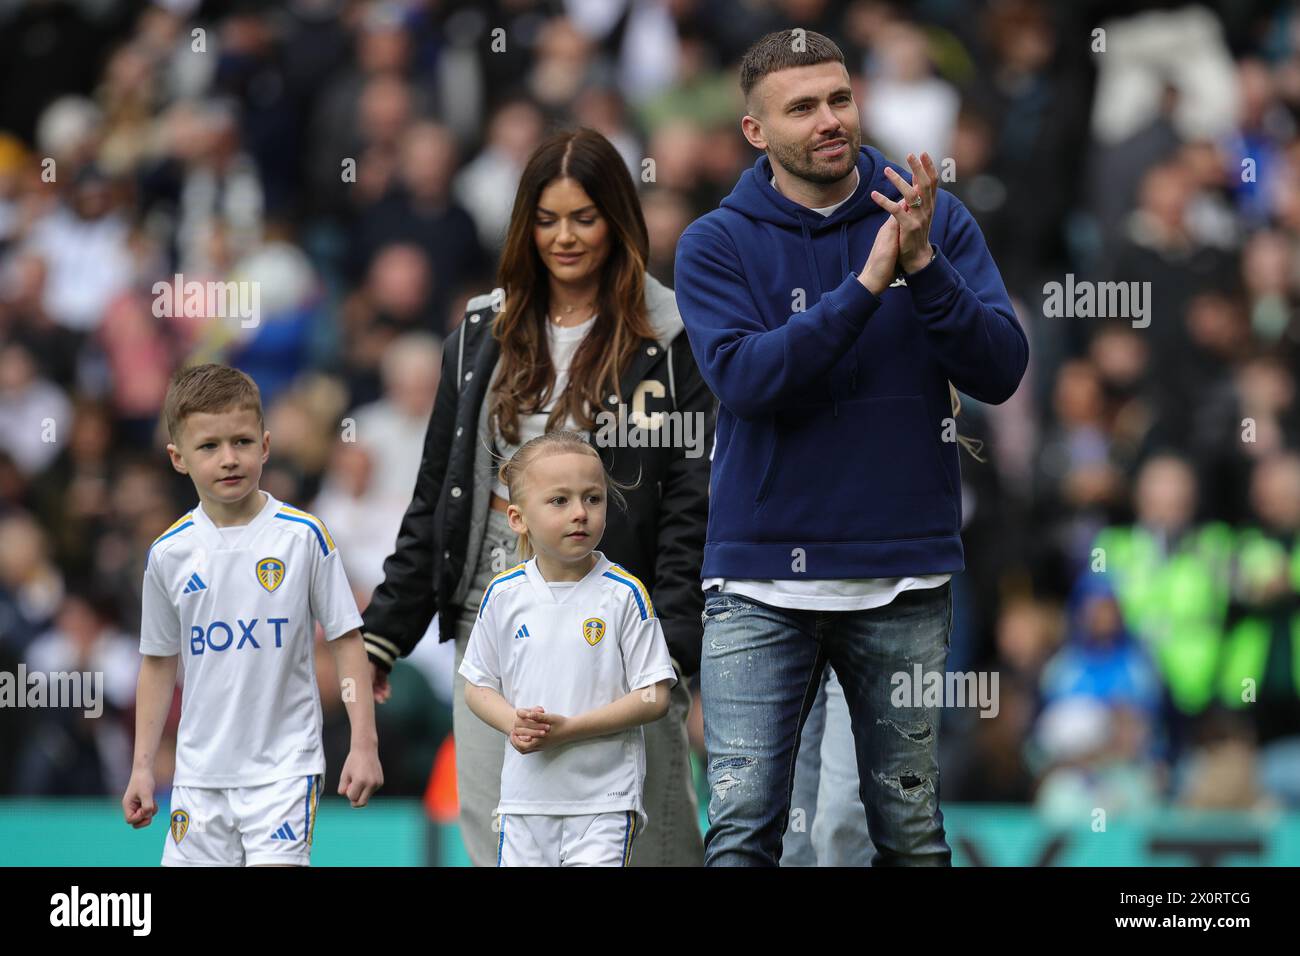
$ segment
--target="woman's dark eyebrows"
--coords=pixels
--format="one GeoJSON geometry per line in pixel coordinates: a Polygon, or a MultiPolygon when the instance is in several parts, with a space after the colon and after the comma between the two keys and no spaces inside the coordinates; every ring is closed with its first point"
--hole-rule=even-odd
{"type": "MultiPolygon", "coordinates": [[[[590,211],[595,211],[597,206],[593,203],[572,211],[570,214],[575,215],[590,211]]],[[[536,210],[540,213],[550,215],[557,215],[555,212],[539,205],[536,210]]]]}

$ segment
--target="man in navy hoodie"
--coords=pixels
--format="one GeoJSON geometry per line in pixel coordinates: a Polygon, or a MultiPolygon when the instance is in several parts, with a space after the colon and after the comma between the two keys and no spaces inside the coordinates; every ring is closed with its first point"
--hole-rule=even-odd
{"type": "Polygon", "coordinates": [[[699,368],[720,403],[712,465],[710,511],[702,574],[706,597],[701,681],[710,791],[706,865],[777,865],[787,821],[799,734],[828,661],[837,673],[850,711],[862,801],[876,852],[872,864],[949,865],[951,860],[939,808],[938,708],[904,688],[916,671],[944,673],[952,615],[950,575],[963,569],[959,465],[950,384],[981,402],[1000,404],[1014,393],[1027,366],[1028,344],[978,226],[959,200],[937,188],[938,172],[927,153],[904,169],[860,141],[859,115],[840,48],[819,33],[787,30],[765,36],[746,53],[740,71],[747,112],[740,125],[750,144],[764,153],[719,207],[687,227],[676,251],[677,300],[699,368]]]}

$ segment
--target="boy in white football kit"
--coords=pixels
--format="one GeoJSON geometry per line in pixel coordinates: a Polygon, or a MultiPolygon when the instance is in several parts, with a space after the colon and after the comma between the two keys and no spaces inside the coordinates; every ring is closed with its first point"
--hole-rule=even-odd
{"type": "Polygon", "coordinates": [[[184,682],[164,865],[309,865],[324,762],[314,648],[317,622],[334,656],[342,686],[361,689],[344,697],[354,734],[338,791],[360,807],[382,783],[367,662],[359,634],[361,621],[333,539],[320,519],[279,501],[256,486],[270,447],[255,386],[243,373],[213,364],[180,371],[168,392],[167,413],[173,465],[193,478],[201,502],[154,541],[146,560],[143,588],[135,766],[123,803],[127,823],[146,827],[155,813],[153,763],[172,698],[178,660],[183,662],[184,682]]]}
{"type": "Polygon", "coordinates": [[[502,480],[511,490],[508,519],[521,538],[521,552],[536,551],[535,557],[496,576],[486,589],[461,668],[470,709],[509,738],[500,780],[498,866],[625,866],[634,838],[648,821],[641,801],[646,758],[641,725],[664,716],[676,678],[662,630],[646,589],[638,579],[594,549],[605,527],[607,479],[599,456],[579,435],[557,430],[526,443],[502,469],[502,480]]]}

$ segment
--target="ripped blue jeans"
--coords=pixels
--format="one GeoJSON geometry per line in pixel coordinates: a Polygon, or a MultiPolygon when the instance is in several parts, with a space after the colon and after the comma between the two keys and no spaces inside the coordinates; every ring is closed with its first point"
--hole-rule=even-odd
{"type": "Polygon", "coordinates": [[[952,619],[951,581],[937,588],[904,590],[887,606],[862,611],[828,612],[770,607],[741,595],[709,590],[705,597],[701,689],[710,796],[705,851],[705,866],[777,866],[788,819],[800,731],[817,694],[825,665],[830,661],[843,687],[854,735],[861,798],[875,848],[872,865],[951,865],[940,806],[938,753],[939,706],[915,706],[911,695],[897,695],[891,677],[899,672],[911,676],[917,663],[926,674],[945,670],[952,619]]]}

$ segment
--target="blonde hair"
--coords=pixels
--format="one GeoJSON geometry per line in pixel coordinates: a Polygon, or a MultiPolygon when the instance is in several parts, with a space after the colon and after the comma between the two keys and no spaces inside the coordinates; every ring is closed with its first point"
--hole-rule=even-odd
{"type": "MultiPolygon", "coordinates": [[[[986,460],[980,456],[979,451],[983,448],[984,442],[979,439],[975,439],[958,434],[957,439],[958,443],[967,450],[970,455],[977,461],[984,463],[986,460]]],[[[961,406],[959,394],[950,381],[949,388],[954,422],[960,412],[961,406]]]]}
{"type": "MultiPolygon", "coordinates": [[[[531,464],[540,458],[557,454],[574,453],[591,455],[600,463],[605,482],[607,496],[626,512],[626,502],[623,492],[636,486],[615,481],[606,471],[598,453],[580,433],[566,429],[557,429],[527,441],[507,460],[503,461],[498,470],[498,480],[508,488],[510,503],[519,506],[523,500],[524,475],[531,464]]],[[[518,555],[521,561],[528,561],[535,553],[527,531],[519,534],[518,555]]]]}

